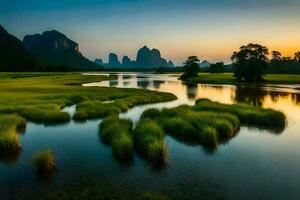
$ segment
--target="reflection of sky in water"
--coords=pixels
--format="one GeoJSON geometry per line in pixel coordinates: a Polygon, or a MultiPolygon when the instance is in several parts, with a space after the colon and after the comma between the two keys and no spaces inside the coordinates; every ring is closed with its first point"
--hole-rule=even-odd
{"type": "MultiPolygon", "coordinates": [[[[177,199],[214,199],[218,197],[228,199],[300,199],[300,160],[299,141],[300,119],[299,94],[289,92],[298,92],[291,88],[276,88],[269,86],[263,88],[208,85],[188,85],[178,81],[175,76],[128,73],[123,78],[120,74],[117,81],[107,81],[99,83],[85,84],[91,86],[107,86],[144,88],[173,93],[178,97],[176,101],[137,106],[122,114],[121,117],[128,117],[136,121],[141,113],[146,109],[152,107],[172,107],[182,104],[188,104],[192,105],[197,98],[206,98],[225,103],[243,102],[281,110],[287,114],[289,126],[282,132],[277,132],[255,128],[242,127],[237,136],[226,143],[219,145],[216,151],[210,152],[200,146],[187,145],[168,136],[164,137],[170,153],[169,158],[169,165],[165,170],[159,171],[153,170],[148,163],[142,160],[135,154],[132,165],[124,166],[114,159],[110,147],[101,143],[98,130],[99,120],[90,120],[84,123],[76,123],[72,121],[66,124],[57,126],[45,126],[41,124],[28,123],[26,133],[21,136],[22,150],[13,156],[0,159],[0,199],[19,199],[27,196],[27,199],[39,199],[41,191],[48,190],[51,195],[56,192],[61,192],[59,197],[63,196],[69,187],[73,191],[82,190],[87,191],[95,185],[89,179],[96,179],[100,181],[108,181],[113,184],[119,184],[129,190],[156,191],[168,194],[177,199]],[[37,177],[29,162],[33,153],[44,148],[52,148],[57,156],[57,170],[50,184],[37,177]],[[82,178],[88,181],[83,186],[82,178]]],[[[71,114],[75,113],[75,106],[63,109],[71,114]]],[[[109,187],[106,191],[113,191],[109,187]]]]}
{"type": "Polygon", "coordinates": [[[84,84],[84,86],[116,87],[121,88],[139,88],[172,93],[177,96],[178,99],[174,102],[160,103],[148,105],[137,106],[121,116],[128,117],[137,120],[142,112],[146,109],[151,108],[173,107],[182,104],[186,104],[193,105],[195,100],[199,98],[206,98],[223,103],[227,103],[229,104],[239,102],[281,110],[287,114],[289,118],[299,121],[300,111],[298,104],[300,100],[300,95],[298,90],[294,89],[297,85],[293,87],[288,85],[280,85],[280,87],[274,87],[274,85],[256,86],[246,87],[242,86],[203,84],[187,84],[178,80],[178,76],[174,75],[161,75],[137,73],[116,73],[117,76],[117,80],[103,81],[104,82],[84,84]]]}

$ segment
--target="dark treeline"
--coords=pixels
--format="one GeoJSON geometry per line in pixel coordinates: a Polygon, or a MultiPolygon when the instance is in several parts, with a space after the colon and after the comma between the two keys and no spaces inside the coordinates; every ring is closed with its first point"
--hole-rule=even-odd
{"type": "Polygon", "coordinates": [[[271,55],[272,57],[269,62],[268,64],[267,73],[284,74],[300,74],[300,52],[296,52],[294,56],[294,58],[290,57],[283,57],[281,53],[277,51],[272,51],[271,55]]]}
{"type": "MultiPolygon", "coordinates": [[[[257,55],[263,56],[265,61],[265,73],[272,74],[300,74],[300,51],[295,53],[293,57],[284,57],[280,52],[276,51],[272,51],[271,53],[271,57],[270,59],[266,56],[270,55],[267,48],[265,47],[264,47],[265,52],[261,52],[257,55]]],[[[225,64],[221,62],[217,62],[219,63],[211,64],[209,68],[204,70],[209,72],[212,73],[234,72],[236,68],[232,67],[232,65],[223,65],[225,64]]],[[[252,53],[250,52],[251,46],[250,48],[244,49],[240,55],[235,54],[237,55],[235,56],[248,56],[252,53]]],[[[258,46],[259,48],[264,46],[258,45],[258,46]]],[[[253,63],[252,67],[255,68],[254,63],[253,63]]],[[[242,46],[245,47],[249,47],[248,45],[246,46],[242,46]]],[[[252,54],[253,55],[256,53],[252,54]]]]}

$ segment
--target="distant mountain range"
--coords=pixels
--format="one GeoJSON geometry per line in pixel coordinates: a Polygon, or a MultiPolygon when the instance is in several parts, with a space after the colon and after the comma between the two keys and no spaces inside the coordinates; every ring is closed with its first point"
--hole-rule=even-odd
{"type": "Polygon", "coordinates": [[[17,38],[10,34],[0,25],[0,71],[31,71],[37,69],[37,63],[36,61],[25,48],[23,43],[17,38]]]}
{"type": "MultiPolygon", "coordinates": [[[[98,58],[93,62],[83,56],[79,49],[79,45],[63,34],[55,30],[50,31],[46,31],[41,34],[27,35],[24,37],[23,42],[14,36],[10,34],[0,25],[0,71],[95,71],[104,70],[103,65],[105,68],[116,69],[120,68],[127,69],[131,68],[140,69],[152,69],[162,67],[172,68],[175,64],[170,60],[168,61],[164,58],[162,58],[160,51],[156,48],[151,49],[146,46],[139,49],[137,53],[136,60],[131,60],[128,56],[124,56],[120,62],[118,55],[114,53],[110,53],[108,63],[103,63],[102,59],[98,58]]],[[[209,67],[210,63],[206,60],[199,64],[201,68],[209,67]]]]}
{"type": "Polygon", "coordinates": [[[82,55],[79,50],[78,44],[65,36],[65,35],[54,30],[44,32],[43,34],[27,35],[24,37],[23,42],[14,36],[10,34],[0,25],[0,71],[59,71],[63,70],[72,71],[86,71],[103,70],[104,68],[97,64],[89,60],[82,55]]]}
{"type": "Polygon", "coordinates": [[[70,70],[99,70],[103,69],[102,67],[86,58],[80,53],[78,44],[68,38],[63,34],[55,30],[50,31],[46,31],[42,34],[26,35],[23,40],[25,47],[40,63],[44,64],[57,66],[61,65],[65,65],[69,66],[70,70]]]}
{"type": "Polygon", "coordinates": [[[203,60],[199,65],[200,68],[206,68],[210,67],[211,63],[209,61],[205,60],[203,60]]]}
{"type": "Polygon", "coordinates": [[[127,56],[123,56],[122,62],[119,61],[118,56],[118,55],[114,53],[110,53],[109,56],[109,62],[105,64],[103,64],[102,59],[96,59],[94,62],[100,64],[101,62],[103,66],[109,68],[138,68],[145,69],[164,67],[174,67],[174,63],[170,60],[168,61],[165,59],[161,57],[161,53],[158,49],[154,49],[150,50],[147,46],[145,46],[138,50],[137,54],[136,61],[132,60],[127,56]]]}

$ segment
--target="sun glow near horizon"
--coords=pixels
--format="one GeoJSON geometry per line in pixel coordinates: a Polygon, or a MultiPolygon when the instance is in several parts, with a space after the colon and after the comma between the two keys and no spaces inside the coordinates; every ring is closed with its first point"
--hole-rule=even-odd
{"type": "Polygon", "coordinates": [[[197,1],[193,0],[181,1],[183,0],[165,1],[152,0],[148,1],[136,0],[113,1],[91,0],[84,1],[78,0],[72,3],[66,0],[58,1],[47,0],[38,2],[34,0],[22,1],[17,0],[0,2],[0,23],[11,33],[21,39],[27,34],[41,33],[46,30],[55,29],[65,34],[70,38],[78,43],[82,53],[90,59],[101,58],[106,61],[110,52],[118,53],[120,61],[124,55],[128,55],[131,59],[135,59],[137,50],[145,45],[159,49],[164,57],[172,60],[179,66],[190,55],[196,55],[202,60],[208,60],[212,62],[223,61],[229,64],[232,53],[241,46],[250,43],[257,43],[267,46],[270,51],[276,50],[281,52],[284,56],[293,56],[295,52],[300,51],[300,43],[299,39],[300,31],[300,16],[299,12],[300,2],[289,0],[284,2],[278,1],[263,0],[259,2],[252,0],[246,2],[222,0],[213,2],[206,0],[197,1]]]}

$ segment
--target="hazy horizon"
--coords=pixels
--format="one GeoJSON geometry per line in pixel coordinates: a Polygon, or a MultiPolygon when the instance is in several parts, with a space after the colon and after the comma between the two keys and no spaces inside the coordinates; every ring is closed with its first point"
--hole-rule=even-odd
{"type": "Polygon", "coordinates": [[[232,52],[244,44],[251,42],[263,44],[271,50],[278,50],[286,56],[293,56],[293,53],[300,50],[300,15],[299,11],[300,2],[296,0],[289,0],[284,2],[277,0],[250,0],[246,2],[242,2],[235,0],[217,0],[213,2],[206,0],[201,1],[191,0],[167,0],[163,1],[153,0],[146,1],[142,0],[78,0],[70,1],[66,0],[56,1],[46,0],[42,1],[32,0],[23,1],[19,0],[0,0],[0,23],[12,34],[21,39],[27,34],[32,34],[54,29],[63,33],[78,43],[82,53],[90,59],[101,58],[107,62],[109,52],[117,53],[120,61],[124,55],[128,55],[131,59],[135,59],[137,50],[145,45],[151,48],[156,48],[160,50],[164,58],[171,59],[179,66],[188,55],[196,55],[202,60],[208,60],[213,62],[220,61],[228,62],[232,52]]]}

